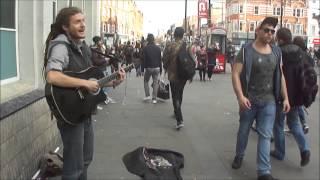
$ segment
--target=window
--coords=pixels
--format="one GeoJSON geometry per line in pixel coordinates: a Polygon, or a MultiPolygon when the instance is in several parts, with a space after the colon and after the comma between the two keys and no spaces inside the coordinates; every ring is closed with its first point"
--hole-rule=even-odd
{"type": "Polygon", "coordinates": [[[0,47],[1,45],[0,62],[1,66],[0,67],[0,80],[1,84],[6,84],[6,82],[11,82],[12,80],[16,80],[18,77],[17,59],[16,54],[16,13],[16,1],[14,0],[9,1],[5,1],[1,0],[0,3],[0,47]]]}
{"type": "Polygon", "coordinates": [[[2,0],[0,2],[1,13],[0,20],[0,27],[3,28],[15,29],[15,0],[6,1],[2,0]]]}
{"type": "Polygon", "coordinates": [[[301,16],[301,11],[302,10],[298,9],[296,11],[296,16],[299,17],[301,16]]]}
{"type": "Polygon", "coordinates": [[[259,8],[260,7],[256,6],[254,8],[254,14],[257,15],[259,14],[259,8]]]}
{"type": "Polygon", "coordinates": [[[287,28],[291,31],[292,31],[291,26],[291,24],[286,24],[286,28],[287,28]]]}
{"type": "Polygon", "coordinates": [[[273,15],[280,16],[281,14],[281,8],[279,7],[274,7],[273,10],[273,15]]]}
{"type": "Polygon", "coordinates": [[[311,30],[311,35],[314,36],[315,36],[316,32],[316,28],[315,25],[312,25],[311,30]]]}
{"type": "Polygon", "coordinates": [[[298,17],[303,17],[303,9],[293,9],[293,16],[298,17]]]}
{"type": "Polygon", "coordinates": [[[72,7],[73,5],[73,0],[69,0],[69,7],[72,7]]]}
{"type": "Polygon", "coordinates": [[[242,31],[240,32],[244,31],[244,23],[245,22],[241,21],[239,23],[239,31],[242,31]]]}
{"type": "Polygon", "coordinates": [[[255,22],[251,22],[249,27],[249,31],[252,32],[256,31],[255,30],[255,22]]]}
{"type": "Polygon", "coordinates": [[[295,26],[294,33],[300,35],[302,35],[302,25],[300,24],[296,24],[295,26]]]}
{"type": "Polygon", "coordinates": [[[55,1],[53,1],[53,21],[51,22],[55,22],[55,20],[57,13],[57,2],[55,1]]]}
{"type": "Polygon", "coordinates": [[[240,5],[239,8],[239,13],[243,13],[243,5],[240,5]]]}

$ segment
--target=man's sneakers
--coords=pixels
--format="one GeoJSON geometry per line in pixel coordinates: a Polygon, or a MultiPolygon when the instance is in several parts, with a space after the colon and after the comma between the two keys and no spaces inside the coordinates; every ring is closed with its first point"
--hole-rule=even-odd
{"type": "Polygon", "coordinates": [[[142,99],[145,101],[151,100],[151,96],[147,96],[142,99]]]}
{"type": "Polygon", "coordinates": [[[235,169],[239,169],[241,167],[243,158],[241,157],[236,156],[233,161],[232,164],[232,168],[235,169]]]}
{"type": "Polygon", "coordinates": [[[308,150],[304,151],[301,153],[301,160],[300,164],[301,166],[305,166],[309,163],[310,159],[310,151],[308,150]]]}
{"type": "Polygon", "coordinates": [[[183,126],[184,128],[184,124],[183,121],[178,121],[175,127],[177,131],[178,130],[180,130],[183,126]]]}
{"type": "Polygon", "coordinates": [[[271,174],[264,174],[266,175],[262,175],[258,177],[258,180],[279,180],[271,176],[271,174]]]}

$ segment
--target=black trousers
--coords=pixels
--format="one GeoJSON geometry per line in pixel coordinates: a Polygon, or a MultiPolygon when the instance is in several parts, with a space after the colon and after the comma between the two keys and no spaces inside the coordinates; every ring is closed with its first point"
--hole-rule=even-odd
{"type": "Polygon", "coordinates": [[[208,65],[207,74],[208,74],[208,78],[210,78],[211,79],[213,72],[214,65],[208,65]]]}
{"type": "Polygon", "coordinates": [[[175,81],[170,81],[170,85],[172,98],[173,108],[174,106],[174,111],[177,122],[181,122],[183,121],[182,110],[181,112],[181,107],[183,96],[183,91],[187,80],[179,80],[175,81]]]}
{"type": "Polygon", "coordinates": [[[204,80],[205,82],[206,68],[202,68],[204,69],[199,69],[199,71],[200,81],[204,80]]]}

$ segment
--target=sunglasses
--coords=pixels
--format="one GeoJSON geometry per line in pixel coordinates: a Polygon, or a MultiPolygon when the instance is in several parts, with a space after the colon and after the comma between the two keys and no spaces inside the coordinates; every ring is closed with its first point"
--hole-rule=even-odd
{"type": "Polygon", "coordinates": [[[262,30],[266,33],[272,32],[270,33],[273,34],[275,33],[275,30],[273,29],[265,28],[262,30]]]}

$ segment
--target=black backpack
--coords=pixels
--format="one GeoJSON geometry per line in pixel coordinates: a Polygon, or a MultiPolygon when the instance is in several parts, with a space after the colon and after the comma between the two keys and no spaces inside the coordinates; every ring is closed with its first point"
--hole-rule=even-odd
{"type": "Polygon", "coordinates": [[[195,62],[189,53],[187,49],[186,42],[183,42],[183,44],[181,46],[177,56],[177,72],[178,76],[180,79],[191,80],[195,74],[195,70],[196,64],[195,62]]]}
{"type": "Polygon", "coordinates": [[[303,51],[302,61],[302,65],[301,78],[303,102],[304,106],[308,108],[314,102],[318,91],[317,78],[317,74],[314,68],[310,63],[308,60],[308,55],[304,52],[303,51]]]}

